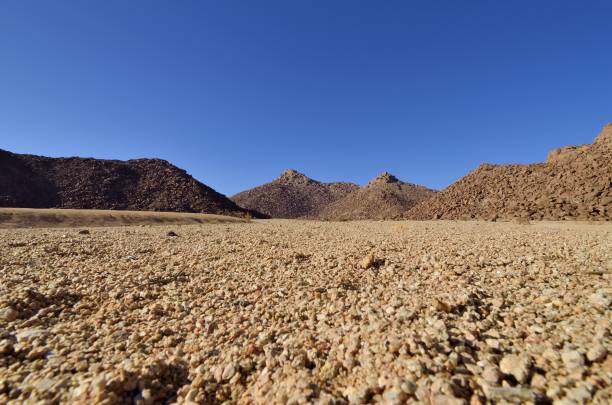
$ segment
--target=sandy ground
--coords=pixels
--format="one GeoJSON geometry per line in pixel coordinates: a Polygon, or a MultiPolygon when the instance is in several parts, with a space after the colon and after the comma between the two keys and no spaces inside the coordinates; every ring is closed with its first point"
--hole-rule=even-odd
{"type": "Polygon", "coordinates": [[[82,226],[99,227],[103,226],[170,225],[202,224],[209,223],[244,222],[244,220],[239,218],[217,215],[193,213],[158,212],[136,211],[126,211],[59,209],[0,208],[0,228],[20,228],[29,227],[33,228],[50,227],[73,227],[82,226]]]}
{"type": "Polygon", "coordinates": [[[89,234],[79,234],[79,229],[0,229],[0,403],[31,401],[86,403],[299,403],[342,404],[415,402],[437,404],[524,403],[609,403],[612,399],[611,310],[612,224],[541,223],[529,225],[471,222],[356,222],[334,223],[271,220],[246,223],[89,229],[89,234]]]}

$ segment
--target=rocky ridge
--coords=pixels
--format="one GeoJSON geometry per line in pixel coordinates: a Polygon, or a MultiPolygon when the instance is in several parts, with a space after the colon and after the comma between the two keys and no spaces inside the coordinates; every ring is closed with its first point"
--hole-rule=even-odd
{"type": "Polygon", "coordinates": [[[295,170],[289,169],[282,173],[281,176],[271,182],[262,185],[239,193],[230,198],[242,207],[260,212],[273,218],[316,218],[324,207],[354,191],[359,187],[352,183],[341,182],[325,183],[314,180],[295,170]]]}
{"type": "Polygon", "coordinates": [[[410,210],[404,217],[411,219],[427,220],[432,219],[483,219],[488,220],[521,218],[535,220],[611,220],[612,213],[612,124],[606,126],[592,144],[562,148],[551,151],[545,163],[502,165],[484,164],[441,192],[433,198],[421,203],[410,210]]]}
{"type": "Polygon", "coordinates": [[[163,160],[157,159],[140,159],[124,161],[74,157],[68,158],[52,158],[39,156],[16,154],[6,151],[0,150],[0,207],[59,208],[166,211],[181,212],[197,212],[241,216],[258,214],[241,208],[226,197],[195,179],[185,171],[163,160]]]}
{"type": "Polygon", "coordinates": [[[323,209],[318,217],[327,220],[352,220],[375,219],[399,219],[413,206],[434,196],[437,192],[422,186],[403,182],[388,172],[384,172],[372,180],[365,186],[355,190],[346,196],[330,204],[323,209]]]}

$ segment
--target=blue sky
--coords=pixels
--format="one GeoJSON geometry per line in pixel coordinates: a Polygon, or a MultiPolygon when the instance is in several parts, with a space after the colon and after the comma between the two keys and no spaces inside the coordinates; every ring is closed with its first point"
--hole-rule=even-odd
{"type": "Polygon", "coordinates": [[[389,171],[404,180],[442,189],[483,162],[495,163],[542,162],[550,148],[590,142],[604,124],[612,120],[612,3],[608,1],[329,1],[220,1],[39,1],[5,0],[0,1],[0,148],[17,152],[57,156],[85,156],[120,159],[155,157],[167,159],[219,191],[228,195],[276,178],[285,168],[294,168],[322,181],[346,180],[363,184],[382,171],[389,171]]]}

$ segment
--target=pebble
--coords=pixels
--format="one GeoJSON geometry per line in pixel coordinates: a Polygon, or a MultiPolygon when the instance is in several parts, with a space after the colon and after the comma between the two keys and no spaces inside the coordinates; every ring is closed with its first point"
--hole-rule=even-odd
{"type": "Polygon", "coordinates": [[[505,356],[500,362],[500,368],[503,373],[511,375],[521,384],[526,382],[531,368],[532,362],[529,356],[524,354],[520,355],[511,354],[505,356]]]}
{"type": "Polygon", "coordinates": [[[19,332],[15,335],[18,342],[27,341],[37,338],[45,336],[48,334],[48,331],[44,329],[36,328],[33,328],[29,329],[24,329],[19,332]]]}
{"type": "Polygon", "coordinates": [[[501,376],[501,374],[498,368],[494,366],[486,366],[482,374],[482,376],[485,380],[486,381],[492,383],[496,383],[500,380],[501,376]]]}
{"type": "Polygon", "coordinates": [[[236,373],[236,366],[232,363],[228,363],[223,370],[221,379],[227,381],[231,379],[236,373]]]}
{"type": "Polygon", "coordinates": [[[0,310],[0,319],[6,322],[12,322],[18,318],[20,313],[11,307],[6,307],[1,309],[0,310]]]}
{"type": "Polygon", "coordinates": [[[518,401],[522,403],[527,402],[536,402],[540,396],[534,390],[522,387],[488,387],[484,386],[484,391],[487,398],[492,401],[505,401],[514,402],[518,401]]]}
{"type": "Polygon", "coordinates": [[[599,343],[596,343],[588,350],[587,355],[587,359],[592,362],[599,362],[606,358],[607,354],[607,350],[606,347],[599,343]]]}
{"type": "Polygon", "coordinates": [[[362,260],[360,262],[360,267],[363,269],[369,269],[369,268],[374,266],[375,260],[373,253],[371,253],[362,258],[362,260]]]}
{"type": "Polygon", "coordinates": [[[567,369],[570,370],[578,369],[583,367],[585,362],[584,357],[581,353],[576,350],[572,350],[570,351],[565,351],[561,353],[561,357],[564,364],[567,369]]]}
{"type": "Polygon", "coordinates": [[[467,405],[467,401],[465,399],[459,398],[449,395],[433,395],[431,400],[431,404],[434,405],[467,405]]]}
{"type": "Polygon", "coordinates": [[[366,403],[367,395],[367,390],[351,386],[344,389],[344,394],[348,400],[349,404],[354,405],[360,405],[366,403]]]}
{"type": "Polygon", "coordinates": [[[390,388],[392,389],[385,390],[383,394],[383,403],[387,405],[400,405],[405,403],[407,396],[405,392],[398,388],[390,388]]]}

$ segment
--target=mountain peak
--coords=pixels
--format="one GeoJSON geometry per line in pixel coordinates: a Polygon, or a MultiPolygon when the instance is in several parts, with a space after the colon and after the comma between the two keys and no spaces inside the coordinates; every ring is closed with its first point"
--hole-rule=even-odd
{"type": "Polygon", "coordinates": [[[286,181],[299,181],[301,182],[310,180],[307,176],[293,169],[286,169],[277,180],[286,181]]]}
{"type": "Polygon", "coordinates": [[[400,182],[399,179],[390,173],[385,171],[369,182],[368,185],[378,184],[389,183],[396,183],[400,182]]]}

